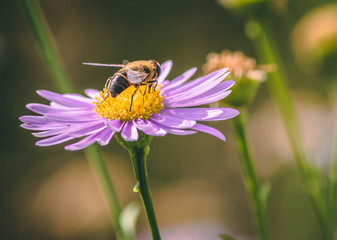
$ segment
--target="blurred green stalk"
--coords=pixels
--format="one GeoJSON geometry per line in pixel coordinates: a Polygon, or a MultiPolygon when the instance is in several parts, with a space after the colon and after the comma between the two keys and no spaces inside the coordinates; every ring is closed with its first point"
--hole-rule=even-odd
{"type": "Polygon", "coordinates": [[[335,156],[333,160],[333,164],[331,178],[330,196],[329,201],[329,223],[327,236],[327,240],[332,240],[336,238],[334,238],[337,226],[337,175],[337,124],[336,122],[335,131],[335,138],[334,142],[335,142],[334,146],[335,152],[335,156]]]}
{"type": "MultiPolygon", "coordinates": [[[[47,66],[50,71],[53,80],[59,90],[64,93],[71,92],[75,92],[74,87],[68,76],[66,71],[63,65],[56,46],[40,5],[37,0],[19,0],[18,2],[22,9],[27,21],[36,40],[38,47],[40,53],[44,59],[47,66]]],[[[120,215],[121,211],[117,196],[105,164],[99,150],[98,150],[97,146],[92,145],[84,150],[85,154],[90,166],[97,178],[103,192],[103,194],[108,205],[110,218],[115,229],[118,239],[125,240],[129,239],[129,238],[122,228],[120,221],[120,215]]]]}
{"type": "Polygon", "coordinates": [[[328,223],[329,223],[328,227],[327,240],[331,240],[335,239],[336,235],[337,225],[337,94],[337,80],[336,82],[332,88],[331,94],[332,104],[334,110],[335,118],[335,133],[333,145],[334,146],[334,150],[331,165],[331,182],[329,196],[329,219],[328,223]]]}
{"type": "Polygon", "coordinates": [[[53,38],[47,23],[44,16],[43,12],[39,4],[36,0],[18,0],[19,3],[26,17],[26,19],[34,36],[40,51],[40,53],[44,59],[50,73],[54,80],[54,83],[60,91],[65,92],[70,92],[74,91],[74,87],[64,67],[53,38]]]}
{"type": "Polygon", "coordinates": [[[121,214],[121,210],[116,193],[105,164],[101,154],[97,146],[95,145],[91,145],[84,150],[87,159],[94,173],[97,177],[106,201],[108,205],[110,218],[115,229],[118,239],[123,240],[128,240],[132,238],[127,234],[125,230],[121,224],[120,218],[121,214]]]}
{"type": "Polygon", "coordinates": [[[261,63],[266,64],[276,63],[278,69],[270,74],[267,83],[272,96],[273,96],[281,111],[292,151],[297,165],[305,185],[306,192],[308,193],[314,209],[318,218],[318,222],[321,226],[322,232],[325,236],[328,217],[326,205],[322,192],[321,186],[314,170],[307,161],[298,126],[289,94],[285,81],[285,77],[283,75],[283,65],[276,51],[270,32],[270,28],[268,24],[268,21],[264,15],[259,17],[249,23],[256,28],[256,32],[250,36],[253,40],[260,59],[261,63]]]}
{"type": "Polygon", "coordinates": [[[259,235],[261,240],[265,240],[269,239],[269,236],[266,207],[266,202],[263,196],[263,192],[258,180],[256,174],[254,167],[253,159],[251,155],[247,140],[244,124],[244,113],[241,111],[240,115],[232,119],[232,125],[234,129],[235,133],[235,140],[236,148],[238,152],[242,170],[243,172],[243,178],[249,201],[252,211],[255,224],[258,230],[259,235]]]}

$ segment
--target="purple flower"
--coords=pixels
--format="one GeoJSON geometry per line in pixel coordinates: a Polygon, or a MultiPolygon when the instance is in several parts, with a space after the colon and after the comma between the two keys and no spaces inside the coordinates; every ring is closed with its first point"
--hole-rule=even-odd
{"type": "Polygon", "coordinates": [[[32,134],[37,137],[45,138],[36,142],[36,146],[48,146],[55,145],[79,138],[83,139],[65,146],[65,150],[80,150],[96,142],[103,146],[108,144],[117,131],[125,141],[137,141],[139,136],[138,131],[141,131],[147,135],[158,136],[163,136],[169,133],[177,135],[185,135],[203,132],[213,135],[224,141],[224,135],[215,128],[199,123],[199,121],[214,121],[230,119],[240,114],[237,110],[229,108],[194,107],[218,101],[224,98],[232,91],[228,89],[234,85],[235,81],[223,81],[228,74],[228,68],[221,69],[199,78],[188,81],[195,72],[196,68],[191,69],[170,81],[165,79],[172,68],[172,61],[168,61],[162,64],[162,72],[158,79],[158,87],[149,91],[143,85],[134,97],[131,112],[129,108],[131,96],[135,89],[132,85],[115,98],[109,97],[103,101],[104,94],[98,90],[90,89],[84,90],[87,97],[77,94],[59,94],[44,90],[36,91],[40,96],[50,101],[49,105],[33,103],[27,105],[27,108],[42,116],[23,116],[19,119],[24,123],[20,126],[26,129],[38,131],[32,134]]]}

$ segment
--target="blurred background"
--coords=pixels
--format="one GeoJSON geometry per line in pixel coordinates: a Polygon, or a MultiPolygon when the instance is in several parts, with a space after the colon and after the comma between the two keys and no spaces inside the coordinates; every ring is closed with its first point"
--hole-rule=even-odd
{"type": "MultiPolygon", "coordinates": [[[[2,107],[1,122],[2,130],[0,172],[0,239],[67,239],[71,240],[100,239],[114,239],[114,234],[99,189],[82,152],[67,152],[60,146],[44,148],[34,146],[36,139],[30,132],[19,127],[19,116],[31,114],[24,105],[34,102],[45,102],[34,92],[39,89],[57,91],[47,68],[37,50],[37,46],[18,4],[14,1],[4,1],[0,2],[0,70],[2,107]]],[[[244,52],[247,56],[257,58],[252,42],[245,34],[245,18],[221,7],[217,2],[212,0],[196,1],[188,0],[156,1],[152,0],[136,1],[89,1],[60,0],[56,1],[40,1],[65,66],[79,94],[88,88],[102,89],[107,78],[114,73],[115,69],[84,66],[82,62],[120,63],[124,60],[155,59],[161,63],[171,58],[174,64],[169,79],[194,66],[198,67],[197,77],[202,74],[201,68],[209,52],[220,52],[225,49],[244,52]]],[[[241,239],[257,239],[251,218],[229,122],[211,123],[226,135],[227,143],[202,133],[190,136],[169,136],[153,139],[148,160],[148,169],[155,210],[163,239],[218,239],[218,234],[225,233],[241,239]]],[[[328,173],[332,141],[333,118],[327,91],[331,81],[331,74],[324,69],[325,63],[319,56],[308,62],[308,58],[299,48],[317,35],[319,31],[306,35],[297,28],[310,21],[306,16],[310,12],[335,1],[321,0],[275,0],[274,14],[270,20],[286,70],[306,148],[314,165],[323,175],[328,173]]],[[[271,186],[268,208],[272,239],[318,239],[319,227],[300,180],[300,176],[295,166],[278,110],[268,94],[266,86],[262,84],[250,109],[249,136],[260,180],[271,186]]],[[[139,202],[139,196],[132,191],[135,182],[128,153],[114,141],[102,149],[122,206],[134,201],[139,202]]],[[[137,230],[139,239],[149,239],[147,223],[142,211],[137,230]]],[[[321,26],[337,26],[337,17],[321,20],[321,26]]],[[[337,44],[337,33],[331,42],[337,44]]],[[[330,64],[336,63],[329,58],[330,64]]]]}

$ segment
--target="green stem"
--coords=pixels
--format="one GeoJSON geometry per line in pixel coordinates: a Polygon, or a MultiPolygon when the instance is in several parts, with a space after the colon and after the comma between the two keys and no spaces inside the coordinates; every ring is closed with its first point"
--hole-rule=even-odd
{"type": "Polygon", "coordinates": [[[253,213],[254,221],[258,230],[259,234],[261,240],[265,240],[269,239],[266,208],[266,204],[262,196],[262,189],[257,179],[255,171],[252,157],[249,149],[245,131],[242,113],[236,117],[232,120],[233,126],[235,133],[236,141],[235,141],[240,160],[243,173],[243,178],[251,209],[253,213]]]}
{"type": "Polygon", "coordinates": [[[130,239],[125,232],[124,232],[120,222],[120,218],[121,210],[114,187],[112,183],[106,166],[98,148],[93,144],[84,150],[86,157],[93,171],[97,178],[103,193],[109,209],[109,213],[111,217],[112,224],[116,226],[116,232],[118,239],[130,239]]]}
{"type": "Polygon", "coordinates": [[[60,57],[55,43],[42,10],[37,0],[17,0],[21,7],[28,23],[37,43],[40,53],[44,59],[47,66],[51,74],[58,89],[63,92],[69,92],[74,91],[74,87],[68,76],[60,57]]]}
{"type": "MultiPolygon", "coordinates": [[[[334,110],[335,118],[335,128],[334,145],[333,143],[334,149],[333,156],[331,166],[331,182],[329,196],[329,217],[328,221],[329,225],[328,224],[327,240],[331,240],[335,239],[335,233],[337,229],[337,111],[335,110],[334,110]]],[[[336,109],[337,105],[337,100],[336,96],[337,90],[336,86],[334,86],[332,92],[332,103],[333,109],[336,109]]]]}
{"type": "MultiPolygon", "coordinates": [[[[63,65],[47,23],[42,10],[38,2],[34,0],[19,0],[18,3],[19,3],[32,31],[38,45],[39,52],[44,59],[47,66],[50,71],[52,78],[60,92],[74,92],[74,88],[69,78],[63,65]]],[[[128,240],[129,238],[122,227],[119,219],[121,211],[114,188],[101,155],[97,147],[93,145],[84,150],[85,154],[90,165],[98,179],[109,207],[109,214],[117,235],[121,240],[128,240]]]]}
{"type": "Polygon", "coordinates": [[[135,190],[139,192],[144,208],[149,225],[153,240],[161,240],[160,235],[153,206],[151,194],[149,186],[146,165],[146,157],[149,151],[149,146],[142,148],[135,148],[129,151],[131,158],[134,171],[137,183],[135,190]]]}
{"type": "Polygon", "coordinates": [[[136,142],[128,142],[124,141],[122,137],[118,134],[115,135],[115,138],[119,143],[121,145],[128,150],[130,155],[135,176],[137,183],[134,189],[134,191],[139,193],[145,212],[153,240],[159,240],[161,239],[159,230],[152,201],[150,189],[148,181],[147,168],[147,160],[146,158],[150,150],[149,145],[152,138],[140,132],[139,133],[139,140],[136,142]]]}
{"type": "Polygon", "coordinates": [[[256,35],[252,36],[254,42],[261,62],[265,64],[277,64],[277,70],[271,73],[267,82],[270,92],[275,99],[281,111],[292,151],[297,165],[305,185],[305,187],[317,216],[318,222],[321,226],[323,235],[325,234],[325,227],[327,224],[327,211],[320,184],[313,169],[307,161],[304,149],[300,135],[294,111],[285,81],[284,82],[283,66],[271,39],[270,28],[269,30],[268,21],[263,17],[262,17],[253,21],[257,28],[257,32],[256,35]]]}
{"type": "Polygon", "coordinates": [[[327,236],[327,240],[331,240],[335,239],[334,236],[336,230],[337,220],[337,151],[336,151],[337,147],[336,138],[337,140],[337,124],[336,122],[335,131],[335,148],[334,148],[336,152],[333,161],[334,160],[332,171],[331,180],[330,194],[329,203],[329,223],[327,236]]]}

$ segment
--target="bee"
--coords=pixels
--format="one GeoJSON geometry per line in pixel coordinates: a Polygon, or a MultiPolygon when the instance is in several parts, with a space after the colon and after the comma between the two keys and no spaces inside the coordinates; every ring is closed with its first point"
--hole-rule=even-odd
{"type": "Polygon", "coordinates": [[[82,63],[88,65],[99,66],[114,67],[118,67],[122,68],[106,80],[105,88],[108,94],[101,102],[105,101],[108,96],[114,98],[124,91],[124,90],[133,85],[137,88],[132,95],[130,105],[130,112],[132,107],[133,98],[136,93],[141,85],[147,85],[143,94],[143,103],[144,101],[144,97],[148,88],[149,93],[153,85],[155,90],[158,83],[157,78],[161,72],[161,68],[159,63],[154,60],[142,60],[130,62],[124,59],[123,64],[114,64],[92,63],[82,63]]]}

